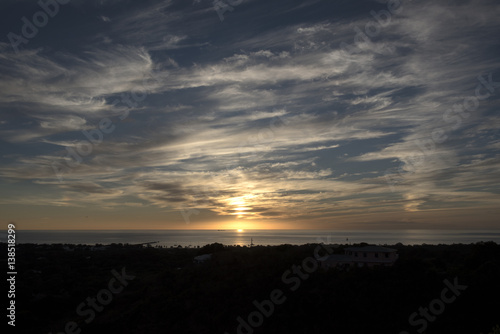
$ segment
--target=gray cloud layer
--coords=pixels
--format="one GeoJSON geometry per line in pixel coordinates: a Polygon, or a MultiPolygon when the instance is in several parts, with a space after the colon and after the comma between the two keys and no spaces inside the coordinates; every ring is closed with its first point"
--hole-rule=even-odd
{"type": "MultiPolygon", "coordinates": [[[[397,12],[384,17],[381,11],[389,13],[385,2],[360,2],[353,10],[315,1],[305,2],[300,9],[281,1],[274,4],[257,1],[247,2],[226,13],[222,24],[208,2],[152,1],[140,6],[118,1],[100,5],[75,3],[71,10],[61,11],[50,23],[62,29],[72,29],[74,40],[52,41],[45,47],[30,43],[16,54],[7,42],[0,43],[0,136],[4,150],[0,174],[10,188],[27,181],[51,190],[44,200],[21,195],[2,199],[2,204],[23,203],[57,206],[101,205],[120,212],[120,206],[149,206],[159,210],[173,221],[183,220],[178,211],[195,209],[249,221],[298,221],[335,228],[335,220],[384,222],[425,219],[443,221],[455,208],[494,213],[499,199],[499,105],[500,77],[497,41],[500,7],[495,1],[403,2],[397,12]],[[78,28],[62,18],[85,8],[103,28],[78,28]],[[331,8],[331,17],[325,17],[321,9],[331,8]],[[267,10],[270,5],[280,14],[275,17],[267,10]]],[[[488,217],[483,226],[495,226],[488,217]]]]}

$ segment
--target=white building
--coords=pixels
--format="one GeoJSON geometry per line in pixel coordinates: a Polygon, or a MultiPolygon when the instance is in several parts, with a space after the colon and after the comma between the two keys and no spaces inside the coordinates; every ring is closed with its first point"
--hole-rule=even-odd
{"type": "Polygon", "coordinates": [[[321,266],[324,268],[341,267],[339,268],[354,267],[354,266],[361,267],[388,266],[392,266],[398,258],[397,250],[379,246],[367,246],[363,247],[349,247],[345,249],[344,255],[334,254],[321,261],[321,266]]]}
{"type": "Polygon", "coordinates": [[[212,254],[205,254],[201,255],[194,257],[194,263],[200,264],[210,260],[212,258],[212,254]]]}

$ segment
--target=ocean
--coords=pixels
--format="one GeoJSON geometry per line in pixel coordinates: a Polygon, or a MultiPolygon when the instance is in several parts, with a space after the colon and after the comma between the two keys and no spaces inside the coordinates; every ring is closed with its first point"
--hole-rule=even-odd
{"type": "MultiPolygon", "coordinates": [[[[226,245],[233,245],[248,246],[252,241],[254,245],[272,245],[289,244],[296,245],[319,242],[344,244],[365,242],[370,244],[385,245],[392,245],[399,243],[406,245],[425,244],[445,244],[462,243],[466,244],[484,241],[493,241],[500,244],[500,230],[476,231],[465,230],[461,231],[427,230],[394,230],[364,231],[329,230],[247,230],[238,232],[237,230],[97,230],[93,231],[83,230],[16,230],[16,243],[50,244],[59,243],[92,245],[117,243],[137,244],[151,242],[158,242],[152,246],[159,245],[165,247],[196,247],[217,242],[226,245]]],[[[1,233],[1,239],[6,242],[6,233],[1,233]]]]}

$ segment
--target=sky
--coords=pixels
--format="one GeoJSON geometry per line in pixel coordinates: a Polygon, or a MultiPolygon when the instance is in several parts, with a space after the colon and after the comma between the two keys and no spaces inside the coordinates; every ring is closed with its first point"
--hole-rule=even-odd
{"type": "Polygon", "coordinates": [[[368,230],[391,229],[498,229],[500,212],[500,59],[500,3],[495,0],[426,1],[304,0],[177,0],[155,1],[99,0],[51,0],[31,1],[9,0],[0,2],[0,209],[2,223],[15,222],[18,229],[319,229],[368,230]]]}

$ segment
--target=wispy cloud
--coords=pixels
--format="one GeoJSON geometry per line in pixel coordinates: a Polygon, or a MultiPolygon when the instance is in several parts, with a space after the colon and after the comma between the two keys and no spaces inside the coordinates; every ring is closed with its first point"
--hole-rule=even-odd
{"type": "MultiPolygon", "coordinates": [[[[73,10],[86,10],[95,20],[84,29],[63,20],[50,22],[60,29],[70,29],[74,38],[45,41],[42,36],[16,55],[7,43],[0,43],[0,136],[4,150],[0,175],[11,187],[25,182],[50,190],[49,198],[39,200],[40,206],[100,205],[120,216],[120,203],[127,207],[149,207],[178,225],[184,223],[180,210],[199,209],[202,214],[252,221],[295,221],[325,227],[370,220],[378,227],[382,222],[402,220],[420,222],[435,216],[437,221],[457,208],[471,212],[485,209],[495,212],[499,185],[498,95],[500,76],[497,46],[492,43],[500,26],[497,19],[500,8],[494,1],[479,0],[462,2],[404,2],[404,11],[382,27],[377,36],[356,41],[357,33],[376,18],[370,13],[384,8],[382,3],[362,1],[357,5],[306,1],[298,7],[284,2],[252,1],[232,12],[221,24],[209,3],[187,4],[175,1],[153,1],[137,5],[126,2],[80,3],[73,10]],[[109,119],[114,127],[76,164],[67,151],[93,139],[84,134],[97,129],[102,119],[109,119]],[[481,94],[490,94],[468,116],[455,106],[474,94],[481,75],[487,81],[490,73],[494,82],[489,90],[483,83],[481,94]],[[64,179],[61,184],[54,172],[54,164],[64,167],[64,179]],[[342,42],[357,46],[356,52],[348,53],[340,46],[342,42]]],[[[35,203],[37,199],[17,193],[1,203],[35,203]]]]}

